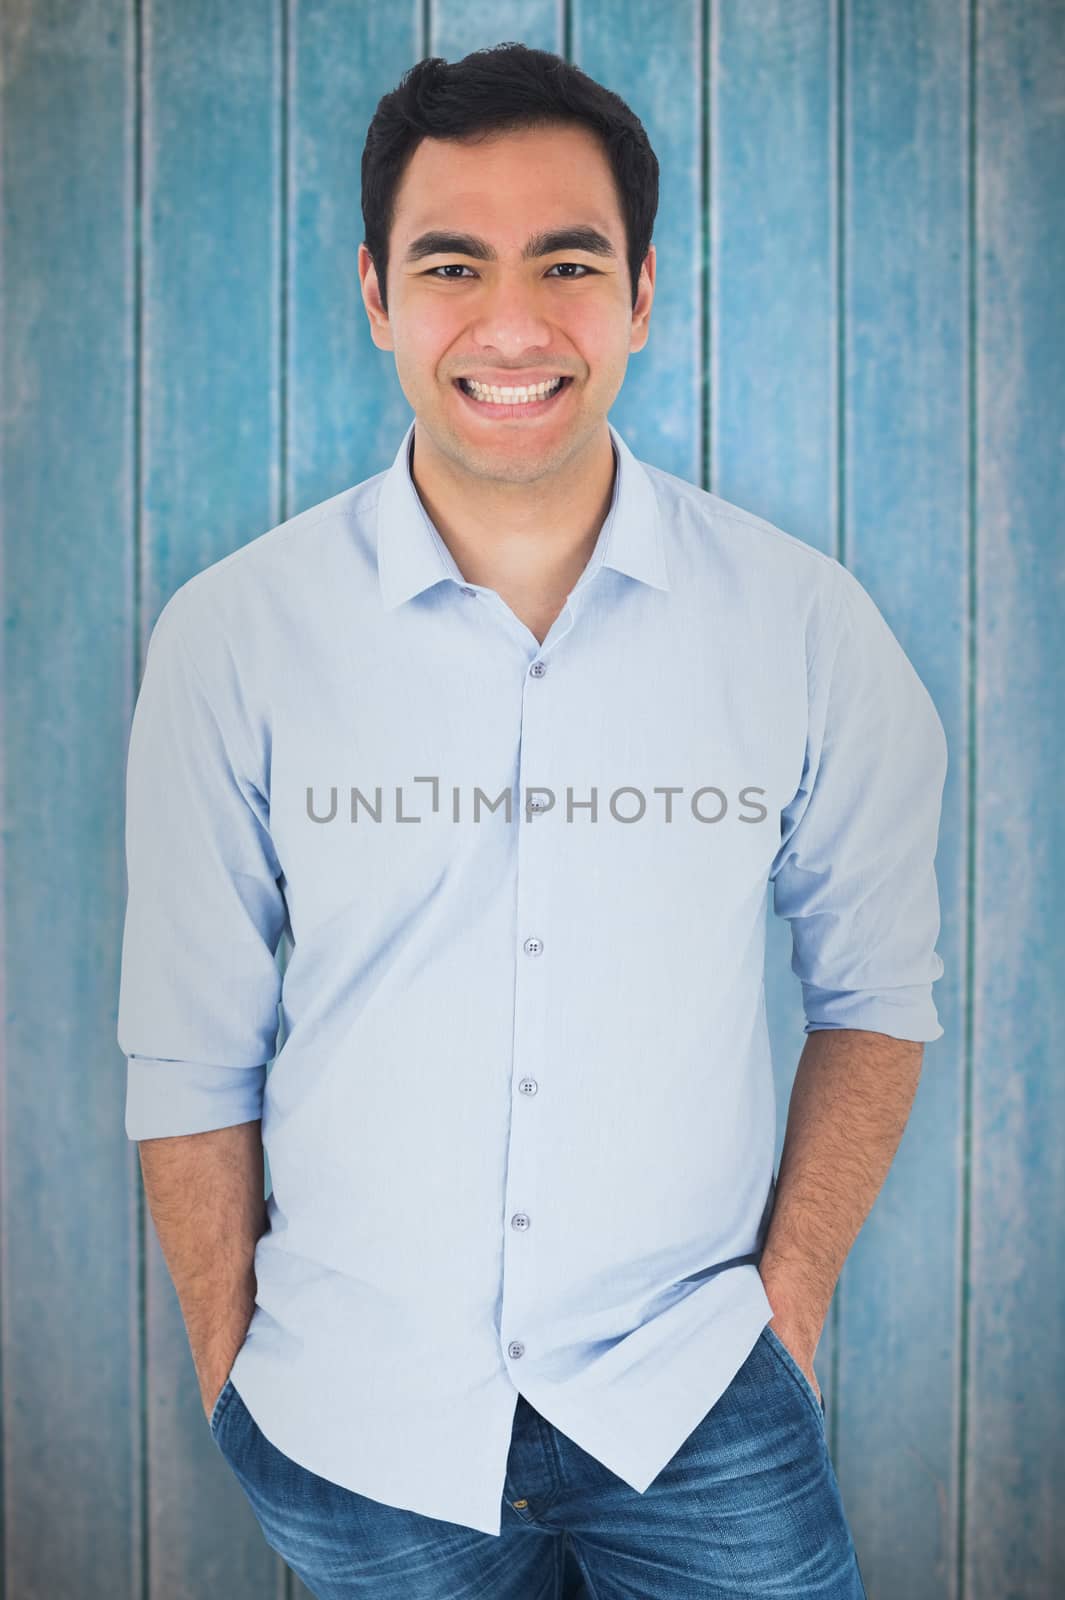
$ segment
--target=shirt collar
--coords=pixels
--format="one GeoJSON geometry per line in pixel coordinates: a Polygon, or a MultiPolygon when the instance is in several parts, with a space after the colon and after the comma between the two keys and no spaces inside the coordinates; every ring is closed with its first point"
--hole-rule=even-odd
{"type": "MultiPolygon", "coordinates": [[[[426,512],[411,476],[410,460],[416,423],[412,421],[384,478],[378,503],[376,532],[379,581],[384,607],[390,610],[447,577],[461,586],[465,581],[448,548],[426,512]]],[[[670,589],[662,545],[657,495],[647,472],[609,421],[608,426],[617,461],[612,502],[589,561],[577,585],[588,583],[602,564],[661,590],[670,589]]]]}

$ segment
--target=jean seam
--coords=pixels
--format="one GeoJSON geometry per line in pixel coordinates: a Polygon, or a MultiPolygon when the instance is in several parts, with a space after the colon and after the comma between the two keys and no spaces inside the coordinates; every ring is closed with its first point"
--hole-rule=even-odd
{"type": "Polygon", "coordinates": [[[597,1593],[578,1546],[578,1542],[571,1531],[569,1535],[571,1549],[589,1594],[590,1600],[598,1600],[597,1593]]]}
{"type": "Polygon", "coordinates": [[[537,1420],[540,1428],[541,1438],[545,1440],[546,1446],[554,1464],[557,1487],[555,1493],[552,1497],[552,1505],[566,1486],[565,1476],[561,1453],[556,1438],[554,1426],[541,1413],[537,1412],[537,1420]]]}
{"type": "MultiPolygon", "coordinates": [[[[523,1523],[531,1527],[541,1526],[541,1518],[549,1514],[555,1506],[565,1487],[562,1474],[558,1449],[553,1436],[551,1424],[526,1400],[533,1413],[532,1419],[542,1452],[554,1465],[555,1482],[548,1494],[538,1498],[538,1510],[534,1514],[527,1505],[521,1508],[508,1498],[513,1486],[509,1462],[504,1484],[504,1497],[523,1523]]],[[[518,1405],[526,1397],[519,1394],[518,1405]]],[[[557,1532],[544,1526],[543,1531],[557,1532]]]]}
{"type": "Polygon", "coordinates": [[[564,1532],[558,1536],[555,1546],[555,1582],[552,1600],[564,1600],[565,1588],[566,1560],[566,1536],[564,1532]]]}

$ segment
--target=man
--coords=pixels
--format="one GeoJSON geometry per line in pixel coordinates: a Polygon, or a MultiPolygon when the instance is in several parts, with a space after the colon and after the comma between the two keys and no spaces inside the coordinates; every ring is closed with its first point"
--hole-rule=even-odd
{"type": "Polygon", "coordinates": [[[181,586],[156,621],[131,735],[127,803],[129,890],[118,1029],[130,1065],[126,1132],[138,1141],[151,1210],[180,1298],[211,1432],[273,1546],[319,1597],[559,1594],[564,1534],[594,1595],[864,1595],[830,1455],[813,1358],[839,1270],[889,1168],[912,1102],[925,1042],[942,1035],[930,989],[940,975],[935,850],[947,747],[929,696],[870,598],[842,565],[742,510],[637,459],[606,419],[628,365],[650,336],[658,166],[638,120],[618,98],[554,56],[516,46],[416,66],[378,108],[363,156],[362,292],[375,345],[392,353],[414,419],[389,469],[274,529],[181,586]],[[763,992],[764,919],[768,891],[790,923],[807,1024],[778,1178],[772,1172],[776,1112],[763,992]],[[283,932],[292,944],[283,984],[274,958],[283,932]],[[280,1002],[286,1037],[268,1078],[280,1002]],[[273,1190],[262,1206],[264,1143],[273,1190]]]}

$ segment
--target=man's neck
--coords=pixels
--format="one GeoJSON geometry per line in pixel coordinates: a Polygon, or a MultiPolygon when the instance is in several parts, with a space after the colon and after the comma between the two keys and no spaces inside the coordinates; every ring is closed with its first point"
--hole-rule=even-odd
{"type": "Polygon", "coordinates": [[[609,429],[565,471],[545,483],[514,484],[458,477],[449,463],[422,440],[416,427],[411,476],[423,505],[467,582],[493,589],[522,617],[556,615],[588,563],[611,503],[616,465],[609,429]]]}

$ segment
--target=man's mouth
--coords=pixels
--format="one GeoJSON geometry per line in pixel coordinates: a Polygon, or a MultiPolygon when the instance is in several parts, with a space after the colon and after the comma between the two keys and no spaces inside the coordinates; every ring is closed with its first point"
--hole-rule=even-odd
{"type": "Polygon", "coordinates": [[[547,412],[572,383],[572,377],[563,376],[549,384],[536,385],[531,388],[515,386],[484,386],[463,378],[455,380],[455,386],[467,402],[481,415],[501,419],[539,415],[547,412]]]}

